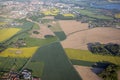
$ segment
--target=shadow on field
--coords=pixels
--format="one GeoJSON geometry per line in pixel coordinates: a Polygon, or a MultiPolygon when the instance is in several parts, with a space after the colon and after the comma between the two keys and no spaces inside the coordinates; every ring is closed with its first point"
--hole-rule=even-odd
{"type": "Polygon", "coordinates": [[[112,63],[105,61],[101,61],[103,62],[96,62],[96,63],[92,65],[92,69],[91,69],[94,73],[99,74],[100,73],[104,70],[111,64],[112,64],[112,63]]]}

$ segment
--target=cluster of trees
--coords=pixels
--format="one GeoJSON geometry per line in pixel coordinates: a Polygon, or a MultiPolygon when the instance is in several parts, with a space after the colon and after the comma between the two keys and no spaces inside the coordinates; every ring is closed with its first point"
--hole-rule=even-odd
{"type": "Polygon", "coordinates": [[[74,20],[75,18],[76,17],[70,16],[65,16],[61,14],[57,14],[55,17],[55,19],[66,20],[74,20]]]}
{"type": "Polygon", "coordinates": [[[91,22],[90,25],[93,27],[116,27],[116,23],[117,25],[120,21],[119,19],[104,19],[94,18],[89,16],[78,14],[77,13],[76,18],[77,21],[86,22],[88,23],[91,22]]]}
{"type": "Polygon", "coordinates": [[[55,36],[51,35],[46,35],[43,37],[47,38],[51,38],[55,36]]]}
{"type": "Polygon", "coordinates": [[[107,68],[102,71],[103,72],[99,74],[97,74],[105,80],[117,80],[117,72],[118,66],[117,66],[114,64],[110,64],[107,68]]]}
{"type": "Polygon", "coordinates": [[[88,45],[88,49],[93,53],[104,54],[102,55],[107,54],[108,54],[116,56],[120,56],[120,45],[118,44],[109,43],[107,44],[93,43],[89,43],[88,45]]]}
{"type": "Polygon", "coordinates": [[[110,52],[111,52],[112,55],[120,55],[120,45],[116,44],[108,44],[103,47],[108,50],[110,52]]]}
{"type": "Polygon", "coordinates": [[[48,25],[48,28],[52,27],[52,25],[48,25]]]}
{"type": "Polygon", "coordinates": [[[34,34],[39,34],[39,32],[37,31],[33,31],[34,34]]]}
{"type": "Polygon", "coordinates": [[[92,71],[102,78],[104,79],[102,80],[118,80],[117,77],[117,71],[118,71],[120,67],[118,65],[108,62],[102,61],[104,62],[97,62],[93,65],[92,66],[92,71]]]}
{"type": "Polygon", "coordinates": [[[0,43],[0,52],[4,51],[7,47],[4,43],[0,43]]]}
{"type": "Polygon", "coordinates": [[[80,14],[77,14],[76,16],[76,20],[79,21],[81,21],[83,23],[88,23],[89,22],[91,18],[89,18],[89,17],[84,15],[84,16],[80,14]]]}

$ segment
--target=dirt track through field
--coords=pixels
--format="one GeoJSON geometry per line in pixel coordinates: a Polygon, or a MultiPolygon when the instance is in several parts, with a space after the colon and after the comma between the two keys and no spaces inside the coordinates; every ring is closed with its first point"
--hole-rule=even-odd
{"type": "Polygon", "coordinates": [[[73,20],[63,20],[59,21],[59,23],[61,27],[65,33],[67,35],[68,35],[77,31],[88,29],[88,23],[83,23],[73,20]]]}
{"type": "Polygon", "coordinates": [[[74,65],[75,68],[79,74],[81,76],[82,80],[103,80],[101,78],[91,71],[91,67],[82,66],[74,65]]]}
{"type": "Polygon", "coordinates": [[[79,30],[68,34],[67,37],[74,34],[78,32],[89,30],[90,29],[86,29],[82,30],[79,30]]]}
{"type": "Polygon", "coordinates": [[[104,44],[109,43],[116,43],[120,44],[120,30],[118,29],[107,27],[101,27],[90,29],[88,29],[88,25],[87,27],[86,23],[79,23],[75,21],[70,21],[72,22],[66,21],[59,21],[60,24],[62,29],[66,34],[67,36],[66,40],[65,40],[61,42],[64,48],[68,48],[79,49],[88,50],[87,45],[88,43],[92,43],[99,42],[104,44]],[[76,24],[74,27],[73,23],[76,24]],[[82,26],[79,25],[81,24],[82,26]]]}

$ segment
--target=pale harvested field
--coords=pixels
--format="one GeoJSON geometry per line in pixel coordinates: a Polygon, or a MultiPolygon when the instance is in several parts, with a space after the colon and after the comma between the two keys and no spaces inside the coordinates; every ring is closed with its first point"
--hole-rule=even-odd
{"type": "Polygon", "coordinates": [[[31,35],[30,37],[36,38],[40,38],[44,39],[45,37],[45,35],[51,35],[55,36],[55,34],[46,26],[48,25],[38,23],[38,22],[33,21],[30,19],[26,19],[29,21],[39,25],[40,29],[35,31],[38,31],[40,33],[38,34],[34,34],[33,32],[34,30],[30,31],[31,35]]]}
{"type": "Polygon", "coordinates": [[[59,21],[59,23],[62,29],[65,33],[67,35],[68,35],[77,31],[88,29],[88,23],[82,23],[79,21],[80,22],[73,20],[63,20],[59,21]]]}
{"type": "Polygon", "coordinates": [[[83,66],[74,65],[75,68],[79,74],[81,76],[82,80],[103,80],[101,78],[96,75],[96,74],[91,71],[91,67],[87,67],[83,66]]]}
{"type": "MultiPolygon", "coordinates": [[[[88,49],[87,46],[88,43],[94,43],[95,42],[106,43],[104,44],[112,42],[110,43],[119,43],[120,45],[120,30],[118,29],[112,28],[108,28],[98,27],[100,28],[95,28],[87,30],[77,32],[68,36],[67,35],[67,39],[61,42],[64,48],[68,48],[79,49],[87,50],[88,49]]],[[[72,33],[72,30],[71,31],[72,33]]]]}
{"type": "Polygon", "coordinates": [[[54,19],[54,17],[52,16],[46,16],[41,19],[54,19]]]}
{"type": "Polygon", "coordinates": [[[39,24],[40,28],[40,30],[36,30],[40,33],[38,34],[34,34],[32,31],[31,37],[36,38],[40,38],[44,39],[45,37],[45,35],[51,35],[55,36],[55,34],[46,26],[48,25],[45,25],[39,24]]]}
{"type": "Polygon", "coordinates": [[[118,80],[120,80],[120,70],[117,72],[118,76],[118,80]]]}

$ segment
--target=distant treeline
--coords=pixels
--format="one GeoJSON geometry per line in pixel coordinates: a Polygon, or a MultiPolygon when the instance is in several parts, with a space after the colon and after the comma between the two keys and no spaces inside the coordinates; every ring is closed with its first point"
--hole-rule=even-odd
{"type": "Polygon", "coordinates": [[[4,44],[6,43],[0,43],[0,52],[4,51],[7,47],[8,46],[4,44]]]}

